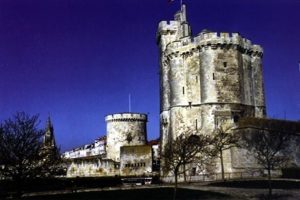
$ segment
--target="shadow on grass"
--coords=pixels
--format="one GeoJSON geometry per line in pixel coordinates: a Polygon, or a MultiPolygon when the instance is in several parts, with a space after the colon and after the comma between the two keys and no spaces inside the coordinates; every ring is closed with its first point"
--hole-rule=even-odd
{"type": "MultiPolygon", "coordinates": [[[[249,188],[260,189],[264,189],[268,188],[268,184],[267,180],[242,180],[240,181],[232,181],[218,182],[209,184],[209,186],[229,187],[240,188],[249,188]]],[[[275,189],[300,189],[300,183],[299,181],[279,180],[272,180],[272,188],[275,189]]]]}
{"type": "Polygon", "coordinates": [[[273,194],[271,199],[267,194],[258,194],[260,195],[256,195],[255,198],[259,200],[268,200],[273,199],[271,200],[276,200],[289,199],[287,198],[291,197],[291,195],[285,194],[273,194]]]}
{"type": "MultiPolygon", "coordinates": [[[[67,194],[53,195],[43,196],[27,197],[23,199],[30,200],[88,200],[104,200],[108,199],[137,200],[167,200],[173,198],[173,188],[154,188],[152,189],[139,189],[121,190],[109,191],[78,193],[67,194]]],[[[205,200],[210,200],[214,199],[219,200],[225,200],[234,199],[231,196],[215,192],[204,191],[184,189],[178,189],[178,194],[176,200],[199,200],[197,199],[205,200]]]]}

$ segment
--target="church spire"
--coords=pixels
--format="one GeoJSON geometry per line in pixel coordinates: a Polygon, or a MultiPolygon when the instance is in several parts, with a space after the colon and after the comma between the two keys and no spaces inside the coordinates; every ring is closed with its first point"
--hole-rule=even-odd
{"type": "Polygon", "coordinates": [[[48,116],[46,128],[48,130],[53,129],[53,127],[50,116],[49,114],[48,116]]]}
{"type": "Polygon", "coordinates": [[[55,141],[54,135],[54,131],[50,116],[49,114],[46,124],[46,128],[44,136],[44,146],[47,147],[54,147],[56,146],[55,141]]]}

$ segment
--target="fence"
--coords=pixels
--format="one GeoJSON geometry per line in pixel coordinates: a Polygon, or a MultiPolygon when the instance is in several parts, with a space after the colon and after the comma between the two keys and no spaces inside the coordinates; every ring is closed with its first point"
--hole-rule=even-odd
{"type": "MultiPolygon", "coordinates": [[[[247,179],[252,178],[259,177],[263,176],[264,173],[261,171],[251,171],[247,172],[240,172],[224,173],[224,177],[226,180],[241,179],[247,179]]],[[[222,180],[222,174],[220,173],[216,173],[214,174],[203,174],[191,176],[190,175],[186,175],[186,181],[189,182],[198,182],[211,181],[215,181],[222,180]]],[[[162,177],[162,180],[165,182],[170,182],[168,183],[174,182],[174,176],[165,176],[167,177],[162,177]]],[[[181,175],[178,176],[178,182],[180,182],[184,181],[184,177],[182,173],[181,175]]]]}

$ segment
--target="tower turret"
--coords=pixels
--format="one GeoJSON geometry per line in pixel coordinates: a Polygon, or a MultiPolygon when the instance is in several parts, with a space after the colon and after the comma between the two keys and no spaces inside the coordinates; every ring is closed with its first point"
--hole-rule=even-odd
{"type": "MultiPolygon", "coordinates": [[[[162,150],[167,142],[173,138],[171,128],[173,129],[173,123],[171,119],[171,108],[180,105],[188,105],[188,98],[191,94],[187,91],[186,82],[193,80],[186,76],[186,72],[185,59],[187,56],[178,51],[178,47],[182,47],[191,42],[191,29],[188,23],[187,18],[186,5],[182,4],[181,9],[175,13],[174,20],[168,21],[161,21],[158,26],[157,37],[157,43],[159,47],[161,56],[160,63],[160,122],[161,120],[160,130],[162,143],[162,150]]],[[[198,89],[193,90],[198,92],[198,89]]],[[[195,73],[197,69],[192,72],[195,73]]]]}
{"type": "Polygon", "coordinates": [[[144,145],[146,144],[147,134],[146,130],[147,116],[146,114],[136,113],[115,113],[117,114],[108,115],[104,118],[107,124],[107,158],[111,159],[115,161],[120,161],[120,147],[125,146],[144,145]]]}
{"type": "Polygon", "coordinates": [[[182,3],[181,10],[179,11],[175,14],[174,19],[179,22],[180,22],[180,27],[179,27],[180,32],[179,37],[181,38],[186,37],[190,37],[191,35],[191,29],[187,21],[186,5],[182,3]]]}
{"type": "Polygon", "coordinates": [[[186,13],[186,5],[182,4],[181,8],[179,11],[178,10],[174,16],[174,20],[169,21],[169,22],[165,21],[161,21],[159,24],[157,34],[157,42],[160,47],[160,51],[165,51],[167,45],[177,40],[179,40],[186,37],[191,37],[191,29],[188,23],[186,13]]]}

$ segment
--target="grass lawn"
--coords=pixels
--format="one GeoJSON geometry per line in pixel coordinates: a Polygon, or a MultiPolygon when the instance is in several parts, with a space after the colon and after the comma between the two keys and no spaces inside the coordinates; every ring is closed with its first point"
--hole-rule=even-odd
{"type": "MultiPolygon", "coordinates": [[[[240,188],[261,189],[268,188],[268,181],[266,180],[228,180],[230,181],[221,182],[217,182],[209,184],[211,186],[230,187],[240,188]]],[[[300,181],[286,180],[272,180],[272,188],[275,189],[300,189],[300,181]]]]}
{"type": "MultiPolygon", "coordinates": [[[[111,191],[89,192],[77,193],[43,196],[27,197],[23,199],[30,200],[100,200],[111,199],[116,200],[114,199],[131,200],[164,200],[173,199],[173,188],[153,188],[151,189],[139,189],[119,190],[111,191]]],[[[228,195],[223,194],[215,192],[202,191],[185,189],[178,189],[177,200],[219,200],[230,200],[235,198],[228,195]]]]}

